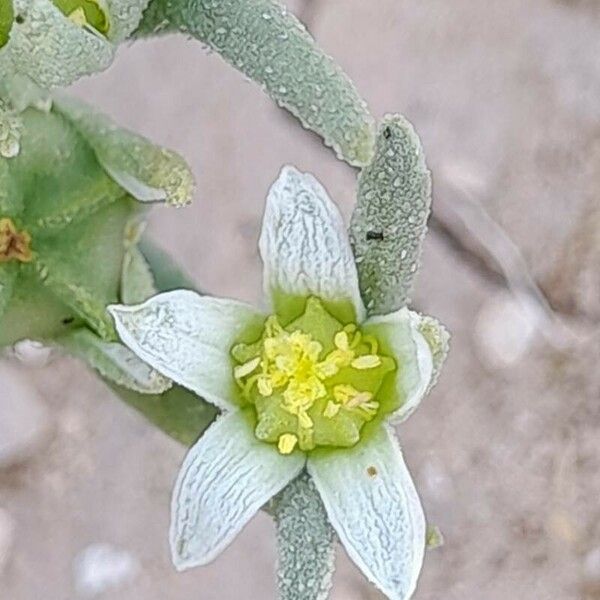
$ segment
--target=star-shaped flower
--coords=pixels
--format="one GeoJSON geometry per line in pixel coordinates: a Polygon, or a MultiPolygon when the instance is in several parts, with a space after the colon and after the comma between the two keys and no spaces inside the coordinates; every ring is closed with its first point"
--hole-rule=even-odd
{"type": "Polygon", "coordinates": [[[424,555],[426,528],[423,510],[392,429],[392,423],[410,415],[426,392],[434,375],[432,349],[423,332],[441,332],[439,325],[405,308],[391,314],[368,318],[359,292],[357,270],[341,216],[321,185],[311,176],[286,166],[269,192],[260,243],[264,269],[264,287],[271,304],[270,316],[242,302],[197,295],[193,291],[179,290],[158,295],[137,306],[116,305],[109,308],[123,342],[152,367],[216,405],[223,413],[189,452],[180,471],[173,494],[170,538],[174,563],[179,570],[208,563],[228,545],[250,519],[271,498],[306,468],[313,479],[331,522],[351,558],[373,582],[393,600],[408,599],[414,591],[424,555]]]}

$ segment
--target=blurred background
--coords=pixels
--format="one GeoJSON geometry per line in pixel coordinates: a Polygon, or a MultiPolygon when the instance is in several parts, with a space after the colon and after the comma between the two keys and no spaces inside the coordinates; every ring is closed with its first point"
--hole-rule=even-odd
{"type": "MultiPolygon", "coordinates": [[[[453,333],[452,351],[438,386],[398,433],[430,522],[441,527],[446,545],[428,553],[415,600],[595,600],[600,596],[600,4],[596,0],[295,0],[288,5],[304,20],[321,45],[345,68],[377,116],[400,110],[420,132],[434,180],[434,215],[414,296],[414,307],[441,319],[453,333]]],[[[48,362],[46,354],[30,345],[19,347],[20,361],[1,364],[3,387],[0,393],[0,599],[5,600],[191,600],[276,599],[274,525],[260,514],[216,563],[179,575],[170,566],[167,539],[170,489],[185,450],[146,423],[77,362],[58,357],[48,362]]],[[[258,303],[261,286],[257,241],[265,193],[284,162],[315,173],[349,217],[355,197],[355,174],[243,77],[194,41],[173,37],[123,47],[110,71],[79,83],[72,92],[96,104],[121,123],[181,152],[193,167],[199,184],[194,205],[181,211],[163,208],[152,213],[150,229],[158,243],[170,250],[202,288],[213,293],[258,303]]],[[[340,550],[333,600],[369,600],[380,598],[340,550]]]]}

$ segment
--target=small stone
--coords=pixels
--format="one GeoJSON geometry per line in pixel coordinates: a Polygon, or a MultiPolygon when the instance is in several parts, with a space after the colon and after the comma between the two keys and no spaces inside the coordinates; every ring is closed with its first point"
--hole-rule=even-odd
{"type": "Polygon", "coordinates": [[[474,330],[474,337],[482,358],[491,367],[497,369],[509,367],[524,357],[534,341],[539,320],[539,316],[535,311],[535,307],[527,305],[516,298],[509,292],[503,291],[494,296],[483,305],[476,319],[474,330]]]}
{"type": "Polygon", "coordinates": [[[13,355],[24,365],[31,368],[41,368],[46,366],[50,361],[53,353],[53,349],[39,342],[30,340],[23,340],[16,343],[13,347],[13,355]]]}
{"type": "Polygon", "coordinates": [[[106,543],[94,543],[85,548],[74,558],[73,569],[75,587],[79,595],[85,597],[93,597],[110,590],[115,590],[121,588],[135,579],[141,570],[139,562],[130,552],[106,543]]]}

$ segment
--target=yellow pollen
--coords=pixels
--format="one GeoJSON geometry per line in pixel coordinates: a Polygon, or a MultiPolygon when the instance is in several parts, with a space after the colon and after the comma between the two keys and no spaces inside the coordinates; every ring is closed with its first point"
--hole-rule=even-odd
{"type": "Polygon", "coordinates": [[[18,231],[12,219],[8,218],[0,218],[0,263],[15,260],[23,263],[27,263],[31,261],[33,257],[30,246],[31,237],[27,231],[18,231]]]}
{"type": "Polygon", "coordinates": [[[352,367],[359,370],[363,370],[376,368],[380,366],[382,361],[378,355],[371,354],[369,355],[364,355],[354,359],[351,364],[352,367]]]}
{"type": "Polygon", "coordinates": [[[278,451],[282,454],[286,455],[292,453],[294,449],[298,442],[298,437],[293,434],[287,433],[280,436],[278,442],[278,451]]]}
{"type": "Polygon", "coordinates": [[[349,447],[356,443],[358,431],[380,411],[380,403],[374,398],[383,379],[393,368],[391,359],[377,355],[378,343],[374,337],[363,335],[356,325],[340,323],[310,298],[307,311],[284,330],[275,315],[266,320],[262,336],[253,343],[242,343],[232,348],[232,355],[236,362],[232,372],[244,398],[254,405],[258,419],[255,432],[258,439],[275,444],[281,454],[289,454],[297,449],[306,452],[320,446],[349,447]],[[310,318],[316,313],[314,325],[310,318]]]}

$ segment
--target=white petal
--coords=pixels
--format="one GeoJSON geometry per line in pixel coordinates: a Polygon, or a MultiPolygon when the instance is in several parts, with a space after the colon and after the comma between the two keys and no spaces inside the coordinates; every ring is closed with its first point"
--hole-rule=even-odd
{"type": "Polygon", "coordinates": [[[222,409],[229,409],[233,407],[229,399],[234,391],[233,366],[229,351],[240,335],[252,326],[260,328],[264,319],[253,307],[236,301],[202,296],[194,292],[186,290],[177,290],[157,295],[143,303],[135,306],[113,305],[108,309],[115,320],[117,330],[123,342],[143,360],[160,372],[181,385],[195,392],[206,400],[222,409]]]}
{"type": "Polygon", "coordinates": [[[339,211],[319,182],[312,175],[301,173],[293,167],[287,166],[282,169],[280,176],[270,189],[267,200],[260,243],[260,250],[264,265],[264,284],[267,297],[278,291],[288,294],[303,296],[314,295],[327,300],[349,300],[354,303],[358,320],[364,319],[365,309],[359,292],[357,270],[344,223],[339,211]]]}
{"type": "Polygon", "coordinates": [[[371,317],[363,324],[363,330],[374,335],[388,346],[398,366],[398,371],[396,377],[396,390],[399,397],[402,401],[402,405],[393,417],[395,421],[406,419],[417,407],[429,388],[433,373],[433,359],[430,347],[419,328],[422,318],[417,314],[405,308],[396,311],[387,315],[371,317]]]}
{"type": "Polygon", "coordinates": [[[308,469],[323,500],[329,518],[348,554],[367,577],[392,600],[407,600],[414,592],[424,557],[426,530],[424,513],[417,493],[393,433],[383,427],[375,438],[352,449],[333,453],[315,454],[309,457],[308,469]]]}
{"type": "Polygon", "coordinates": [[[300,473],[305,463],[305,456],[299,452],[286,456],[280,455],[274,446],[257,440],[254,436],[251,423],[239,412],[219,418],[206,432],[189,452],[183,464],[175,486],[172,502],[172,518],[170,536],[173,561],[178,570],[206,564],[223,551],[258,510],[272,497],[300,473]]]}

